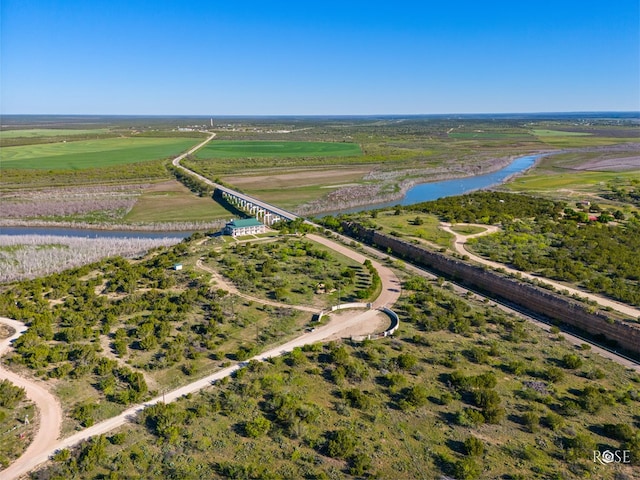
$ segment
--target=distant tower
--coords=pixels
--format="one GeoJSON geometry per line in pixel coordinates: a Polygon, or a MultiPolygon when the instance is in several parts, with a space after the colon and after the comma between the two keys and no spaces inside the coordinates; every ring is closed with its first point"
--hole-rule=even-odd
{"type": "Polygon", "coordinates": [[[212,128],[214,125],[213,120],[214,119],[210,118],[210,124],[212,128]]]}

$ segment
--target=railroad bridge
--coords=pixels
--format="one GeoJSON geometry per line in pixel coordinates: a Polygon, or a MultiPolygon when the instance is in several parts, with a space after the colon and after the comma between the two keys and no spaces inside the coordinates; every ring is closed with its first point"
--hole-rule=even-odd
{"type": "Polygon", "coordinates": [[[231,189],[217,184],[215,184],[215,194],[219,195],[229,203],[239,209],[254,216],[264,224],[269,226],[281,220],[294,220],[299,217],[292,213],[231,189]]]}

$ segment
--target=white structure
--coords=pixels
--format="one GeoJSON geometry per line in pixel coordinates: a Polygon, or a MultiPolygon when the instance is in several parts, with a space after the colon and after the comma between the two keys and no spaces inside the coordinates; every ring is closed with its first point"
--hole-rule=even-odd
{"type": "Polygon", "coordinates": [[[239,236],[260,234],[266,232],[266,226],[255,218],[248,218],[250,219],[233,220],[225,225],[223,233],[234,237],[239,236]]]}

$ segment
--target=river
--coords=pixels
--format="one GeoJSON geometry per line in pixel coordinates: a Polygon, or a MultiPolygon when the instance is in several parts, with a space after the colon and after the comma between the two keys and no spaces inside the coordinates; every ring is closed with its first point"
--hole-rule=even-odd
{"type": "MultiPolygon", "coordinates": [[[[495,172],[483,175],[419,184],[409,189],[403,199],[385,203],[363,206],[338,212],[331,212],[323,215],[342,213],[348,213],[371,209],[389,207],[397,205],[408,205],[433,200],[444,197],[458,195],[500,184],[515,174],[520,173],[532,167],[543,154],[519,157],[507,166],[495,172]]],[[[183,238],[189,236],[192,232],[158,232],[136,231],[100,230],[61,228],[31,227],[0,227],[0,235],[50,235],[101,238],[160,238],[164,237],[183,238]]]]}
{"type": "Polygon", "coordinates": [[[367,210],[391,207],[398,205],[409,205],[438,199],[444,197],[459,195],[501,184],[513,175],[523,172],[532,167],[540,157],[546,154],[536,154],[517,158],[507,166],[497,171],[487,174],[448,180],[418,184],[410,188],[402,199],[377,204],[373,204],[320,214],[317,217],[342,213],[352,213],[367,210]]]}

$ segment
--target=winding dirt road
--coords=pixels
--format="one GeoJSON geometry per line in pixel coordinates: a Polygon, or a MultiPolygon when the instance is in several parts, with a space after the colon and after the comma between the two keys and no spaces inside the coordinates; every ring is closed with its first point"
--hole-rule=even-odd
{"type": "Polygon", "coordinates": [[[317,307],[302,305],[290,305],[285,303],[277,302],[245,294],[239,291],[235,285],[227,280],[219,273],[206,265],[200,259],[196,261],[196,267],[208,273],[212,276],[212,281],[216,283],[216,285],[232,294],[247,300],[276,307],[285,308],[308,312],[316,313],[321,309],[317,307]]]}
{"type": "Polygon", "coordinates": [[[487,228],[487,231],[471,235],[463,235],[452,230],[450,223],[441,223],[441,229],[455,236],[454,247],[459,254],[468,256],[472,261],[496,268],[500,268],[510,273],[516,273],[527,279],[533,280],[550,285],[560,291],[564,290],[568,291],[571,295],[575,294],[596,302],[603,307],[609,307],[619,312],[637,319],[640,318],[640,309],[593,294],[567,286],[561,283],[542,277],[523,272],[509,267],[504,264],[488,260],[473,253],[466,249],[466,244],[469,239],[484,235],[488,235],[497,231],[499,227],[493,226],[470,224],[463,224],[487,228]]]}
{"type": "MultiPolygon", "coordinates": [[[[0,366],[0,379],[7,379],[17,386],[25,389],[27,397],[36,404],[39,414],[39,425],[35,436],[32,442],[23,454],[5,470],[0,471],[0,479],[8,479],[15,478],[29,471],[32,467],[29,460],[43,451],[47,451],[54,447],[61,431],[62,421],[62,409],[57,399],[39,382],[22,377],[0,366]]],[[[0,341],[0,356],[4,355],[10,348],[11,342],[24,333],[28,328],[21,322],[0,316],[0,322],[9,326],[15,330],[14,335],[0,341]]]]}
{"type": "MultiPolygon", "coordinates": [[[[22,456],[8,468],[0,472],[0,479],[5,480],[15,480],[26,474],[49,459],[56,451],[70,447],[91,437],[106,433],[133,420],[138,413],[148,406],[161,402],[169,403],[183,396],[203,389],[243,367],[247,363],[238,363],[194,382],[162,395],[142,404],[133,406],[116,416],[76,433],[69,437],[56,441],[59,435],[62,415],[59,405],[55,398],[41,387],[8,371],[0,370],[15,379],[16,384],[46,393],[43,397],[29,396],[36,402],[41,413],[41,426],[36,439],[22,456]]],[[[382,290],[379,296],[373,304],[374,309],[363,311],[345,311],[333,316],[328,323],[279,346],[270,349],[250,359],[260,361],[292,351],[296,347],[337,338],[363,324],[377,321],[378,312],[375,308],[392,305],[400,298],[401,288],[400,280],[389,268],[371,259],[381,278],[382,290]]],[[[330,248],[360,263],[364,262],[367,257],[333,241],[316,235],[308,235],[309,238],[330,248]]],[[[0,319],[16,329],[17,333],[12,338],[16,338],[27,329],[22,323],[7,319],[0,319]]],[[[2,342],[9,345],[10,338],[2,342]]]]}

